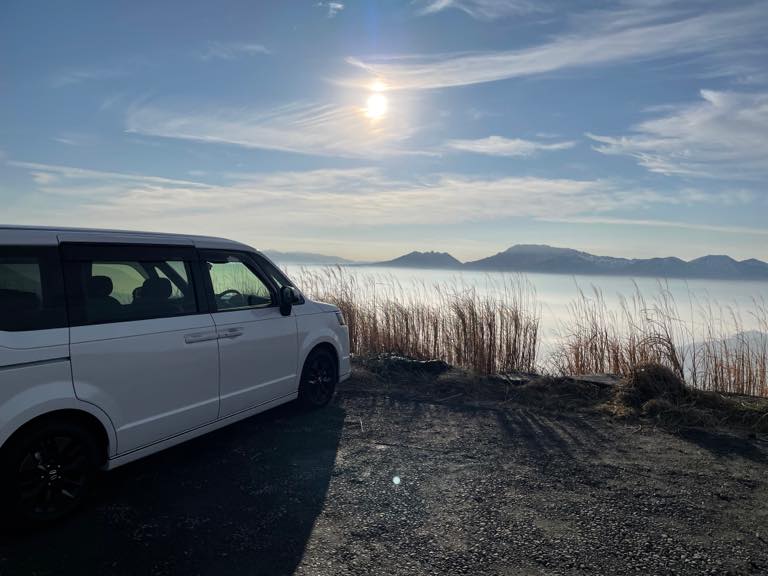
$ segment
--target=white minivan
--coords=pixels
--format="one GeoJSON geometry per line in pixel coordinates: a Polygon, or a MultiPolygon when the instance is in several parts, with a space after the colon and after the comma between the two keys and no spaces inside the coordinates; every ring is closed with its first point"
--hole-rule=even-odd
{"type": "Polygon", "coordinates": [[[349,337],[344,317],[337,307],[308,300],[268,258],[246,245],[220,238],[151,233],[0,226],[0,511],[27,524],[55,519],[73,510],[87,493],[98,470],[116,467],[294,399],[310,406],[323,406],[331,400],[336,384],[350,376],[349,337]]]}

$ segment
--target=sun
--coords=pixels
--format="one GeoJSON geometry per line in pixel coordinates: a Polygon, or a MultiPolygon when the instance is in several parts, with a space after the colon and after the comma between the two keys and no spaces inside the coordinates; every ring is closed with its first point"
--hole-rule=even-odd
{"type": "Polygon", "coordinates": [[[373,120],[379,120],[386,116],[388,109],[388,101],[387,97],[380,93],[374,93],[369,96],[366,102],[365,116],[373,120]]]}

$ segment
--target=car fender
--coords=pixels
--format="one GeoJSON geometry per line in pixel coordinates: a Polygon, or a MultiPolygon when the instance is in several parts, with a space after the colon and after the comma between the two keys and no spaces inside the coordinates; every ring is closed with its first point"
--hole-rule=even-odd
{"type": "Polygon", "coordinates": [[[97,419],[105,431],[108,439],[108,456],[112,458],[117,452],[117,441],[114,427],[107,414],[95,405],[77,399],[74,394],[71,379],[58,379],[26,387],[9,396],[0,406],[0,448],[17,431],[33,419],[60,410],[74,410],[85,413],[97,419]]]}
{"type": "MultiPolygon", "coordinates": [[[[300,330],[300,344],[299,348],[300,352],[299,363],[300,370],[302,368],[307,357],[312,350],[317,346],[321,344],[330,344],[336,352],[337,356],[341,359],[343,355],[343,348],[340,337],[330,327],[319,325],[319,322],[312,322],[313,327],[309,327],[305,330],[300,330]]],[[[316,316],[327,316],[325,314],[316,316]]]]}

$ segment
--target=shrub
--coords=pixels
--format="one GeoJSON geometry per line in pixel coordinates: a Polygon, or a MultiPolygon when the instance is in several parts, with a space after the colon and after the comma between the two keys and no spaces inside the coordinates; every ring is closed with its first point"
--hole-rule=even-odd
{"type": "Polygon", "coordinates": [[[668,367],[658,364],[645,364],[634,368],[630,373],[619,385],[617,389],[619,400],[630,407],[639,408],[651,401],[678,402],[686,396],[686,388],[683,380],[668,367]]]}

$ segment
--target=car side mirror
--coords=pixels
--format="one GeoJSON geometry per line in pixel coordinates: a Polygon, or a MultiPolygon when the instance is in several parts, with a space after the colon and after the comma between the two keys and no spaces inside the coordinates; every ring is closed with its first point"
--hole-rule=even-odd
{"type": "Polygon", "coordinates": [[[283,286],[280,291],[280,311],[282,315],[287,316],[291,314],[292,306],[300,302],[301,301],[301,297],[298,291],[293,286],[283,286]]]}

